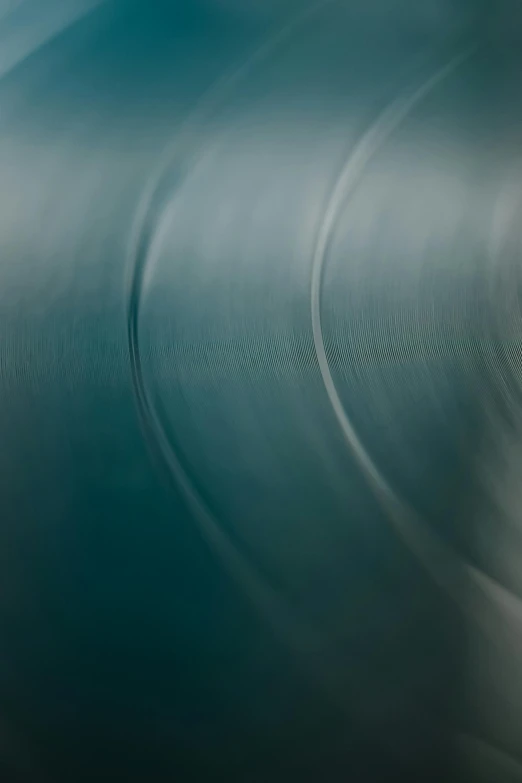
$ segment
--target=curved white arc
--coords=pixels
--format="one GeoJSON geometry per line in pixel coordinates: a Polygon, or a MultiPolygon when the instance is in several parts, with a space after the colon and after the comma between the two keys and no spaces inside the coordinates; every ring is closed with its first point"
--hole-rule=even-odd
{"type": "Polygon", "coordinates": [[[464,563],[459,557],[392,489],[363,445],[343,406],[328,363],[322,328],[321,313],[321,288],[328,245],[341,209],[356,189],[367,166],[377,152],[413,109],[431,90],[471,57],[477,47],[473,46],[453,59],[411,94],[398,100],[385,110],[356,146],[343,169],[330,198],[319,230],[312,262],[311,289],[311,314],[313,337],[319,367],[329,400],[348,447],[390,520],[396,532],[435,582],[465,611],[471,614],[487,633],[497,638],[505,635],[506,627],[498,618],[509,616],[512,620],[517,619],[517,629],[509,628],[518,637],[522,631],[522,602],[480,572],[464,563]],[[517,610],[513,611],[513,604],[517,605],[517,610]]]}
{"type": "MultiPolygon", "coordinates": [[[[177,130],[175,140],[162,151],[157,165],[151,173],[137,208],[130,234],[128,249],[129,262],[126,283],[126,300],[132,304],[133,290],[137,282],[140,288],[138,296],[138,313],[134,316],[127,312],[128,322],[135,316],[139,322],[139,302],[151,259],[151,250],[157,247],[157,236],[153,242],[154,248],[148,247],[145,269],[140,267],[140,244],[149,214],[166,172],[193,146],[192,133],[194,125],[208,117],[231,94],[233,90],[256,64],[261,62],[275,49],[291,37],[294,31],[325,8],[336,5],[342,0],[316,0],[298,14],[294,15],[256,49],[246,61],[227,72],[208,89],[177,130]]],[[[193,485],[178,457],[165,435],[154,406],[146,389],[137,389],[133,380],[138,407],[141,395],[146,408],[146,421],[141,424],[151,431],[173,478],[191,509],[202,537],[209,543],[232,575],[247,592],[258,607],[276,627],[280,625],[276,617],[281,610],[279,597],[266,587],[209,510],[193,485]]],[[[131,366],[134,362],[133,348],[130,343],[131,366]]],[[[162,222],[162,232],[166,225],[162,222]]],[[[139,352],[139,344],[134,349],[139,352]]],[[[306,642],[303,648],[311,645],[306,642]]]]}

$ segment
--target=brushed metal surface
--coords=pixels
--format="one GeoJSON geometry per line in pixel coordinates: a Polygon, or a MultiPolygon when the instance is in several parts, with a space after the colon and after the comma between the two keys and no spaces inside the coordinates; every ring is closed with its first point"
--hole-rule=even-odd
{"type": "Polygon", "coordinates": [[[519,779],[522,695],[518,695],[521,613],[519,496],[520,428],[520,70],[519,21],[514,3],[399,2],[237,3],[232,0],[170,3],[112,2],[60,5],[26,0],[0,18],[0,246],[0,472],[3,562],[0,619],[5,659],[0,694],[9,731],[20,734],[5,764],[32,759],[22,776],[56,780],[125,775],[123,755],[141,779],[226,775],[230,779],[385,779],[519,779]],[[82,771],[78,756],[92,758],[82,771]]]}

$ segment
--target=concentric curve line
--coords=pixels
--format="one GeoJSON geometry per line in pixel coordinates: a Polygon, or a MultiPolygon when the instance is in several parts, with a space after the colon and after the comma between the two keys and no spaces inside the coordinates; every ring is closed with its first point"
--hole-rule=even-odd
{"type": "Polygon", "coordinates": [[[473,46],[458,55],[411,93],[393,102],[361,138],[345,164],[329,199],[319,228],[313,257],[310,294],[313,338],[318,362],[326,392],[345,441],[348,447],[398,535],[435,582],[492,637],[503,644],[506,634],[512,639],[513,633],[519,641],[522,637],[522,602],[490,577],[463,561],[451,547],[397,494],[386,480],[361,441],[343,406],[328,363],[321,321],[321,296],[324,268],[331,238],[341,211],[356,190],[368,165],[377,153],[408,116],[417,104],[475,53],[477,46],[473,46]]]}

